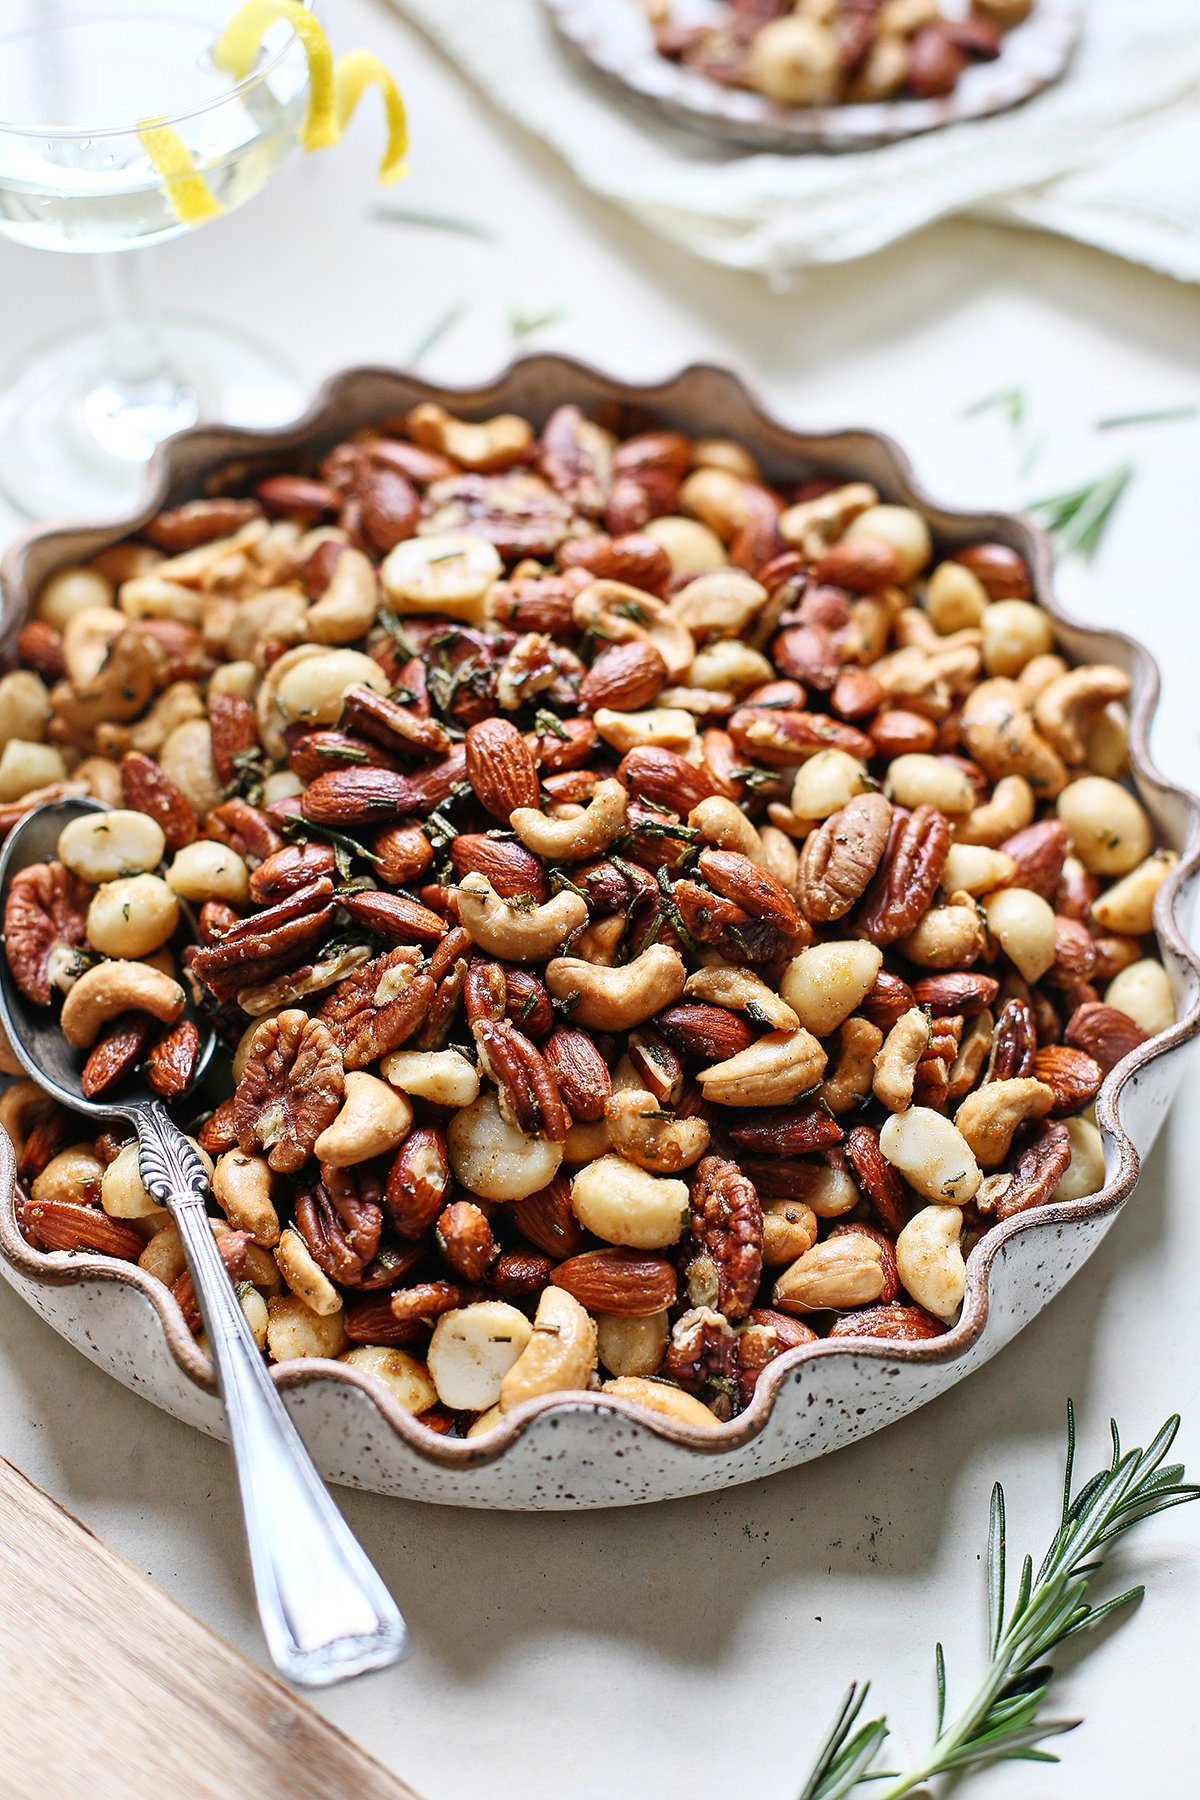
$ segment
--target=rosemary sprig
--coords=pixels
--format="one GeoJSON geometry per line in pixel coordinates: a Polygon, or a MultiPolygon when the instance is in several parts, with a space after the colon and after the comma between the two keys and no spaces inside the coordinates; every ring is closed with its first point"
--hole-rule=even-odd
{"type": "Polygon", "coordinates": [[[1007,1529],[1003,1489],[998,1482],[992,1493],[987,1559],[989,1662],[982,1683],[957,1718],[945,1725],[946,1680],[942,1646],[937,1645],[935,1663],[938,1703],[935,1741],[907,1773],[886,1775],[872,1768],[889,1730],[885,1716],[858,1723],[869,1688],[852,1685],[798,1800],[845,1800],[869,1783],[874,1800],[898,1800],[937,1776],[982,1768],[1003,1760],[1057,1761],[1053,1754],[1039,1747],[1049,1738],[1072,1729],[1081,1721],[1043,1717],[1042,1710],[1054,1672],[1044,1660],[1060,1645],[1143,1596],[1140,1585],[1093,1607],[1088,1600],[1088,1582],[1100,1567],[1105,1547],[1152,1515],[1200,1497],[1200,1486],[1184,1482],[1184,1465],[1165,1462],[1180,1425],[1178,1415],[1167,1420],[1146,1450],[1122,1451],[1116,1422],[1111,1421],[1112,1459],[1072,1495],[1075,1448],[1074,1407],[1068,1401],[1066,1463],[1060,1524],[1035,1576],[1030,1557],[1024,1559],[1012,1609],[1006,1614],[1007,1529]]]}
{"type": "Polygon", "coordinates": [[[1029,503],[1027,510],[1039,516],[1053,535],[1061,554],[1078,553],[1087,557],[1093,555],[1121,497],[1133,476],[1132,465],[1123,464],[1095,480],[1076,489],[1029,503]]]}
{"type": "Polygon", "coordinates": [[[464,216],[393,205],[389,203],[376,203],[371,210],[371,217],[378,222],[407,224],[422,229],[469,237],[484,242],[495,242],[495,234],[486,226],[474,219],[464,216]]]}
{"type": "Polygon", "coordinates": [[[963,418],[974,417],[993,410],[1001,410],[1009,424],[1016,430],[1023,422],[1026,415],[1026,396],[1023,390],[1014,387],[989,394],[963,408],[962,413],[963,418]]]}
{"type": "Polygon", "coordinates": [[[1180,421],[1195,418],[1200,410],[1195,404],[1185,404],[1179,406],[1162,408],[1105,417],[1096,422],[1095,429],[1101,431],[1150,424],[1180,421]]]}

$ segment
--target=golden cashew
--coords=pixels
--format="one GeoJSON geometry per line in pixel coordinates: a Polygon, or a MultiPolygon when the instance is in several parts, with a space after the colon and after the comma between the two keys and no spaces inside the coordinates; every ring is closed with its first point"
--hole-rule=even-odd
{"type": "Polygon", "coordinates": [[[1092,773],[1118,779],[1127,775],[1129,768],[1129,718],[1124,706],[1111,702],[1089,720],[1087,731],[1086,763],[1092,773]]]}
{"type": "Polygon", "coordinates": [[[609,968],[590,964],[572,956],[556,957],[545,967],[544,978],[552,996],[567,1008],[571,1023],[605,1031],[624,1031],[637,1026],[681,997],[687,974],[681,955],[670,947],[653,944],[627,964],[609,968]]]}
{"type": "Polygon", "coordinates": [[[186,997],[184,991],[174,979],[140,962],[108,961],[89,969],[75,982],[63,1003],[60,1026],[68,1042],[76,1048],[86,1048],[94,1043],[104,1025],[124,1011],[147,1012],[164,1023],[173,1024],[182,1014],[186,997]]]}
{"type": "Polygon", "coordinates": [[[793,1010],[799,1023],[819,1038],[831,1034],[862,1002],[874,984],[882,966],[883,951],[867,941],[845,939],[811,945],[791,960],[779,984],[782,1000],[793,1010]]]}
{"type": "Polygon", "coordinates": [[[508,1412],[527,1400],[546,1393],[586,1389],[599,1361],[597,1324],[578,1301],[564,1289],[551,1285],[542,1291],[535,1314],[531,1334],[523,1350],[502,1379],[499,1398],[501,1413],[508,1412]]]}
{"type": "Polygon", "coordinates": [[[801,1201],[780,1199],[763,1203],[763,1262],[766,1267],[773,1268],[793,1263],[811,1249],[817,1240],[818,1226],[817,1215],[811,1206],[801,1201]]]}
{"type": "Polygon", "coordinates": [[[601,1119],[596,1121],[576,1121],[572,1125],[563,1148],[563,1161],[572,1167],[591,1162],[603,1155],[612,1147],[607,1120],[601,1119]]]}
{"type": "Polygon", "coordinates": [[[193,626],[200,622],[204,598],[197,589],[154,574],[131,579],[122,584],[118,596],[118,608],[130,619],[166,619],[193,626]]]}
{"type": "Polygon", "coordinates": [[[1073,668],[1048,683],[1037,695],[1033,704],[1034,721],[1042,735],[1068,764],[1081,766],[1087,759],[1086,729],[1090,716],[1112,701],[1124,700],[1130,690],[1129,676],[1115,665],[1087,664],[1073,668]]]}
{"type": "Polygon", "coordinates": [[[848,1231],[813,1245],[776,1280],[772,1297],[773,1305],[788,1314],[830,1309],[846,1310],[869,1305],[881,1298],[885,1285],[881,1245],[867,1235],[848,1231]]]}
{"type": "Polygon", "coordinates": [[[1060,794],[1068,780],[1067,768],[1051,745],[1041,736],[1026,705],[1026,699],[1016,682],[998,677],[982,682],[968,695],[963,707],[961,734],[967,754],[980,764],[993,779],[1015,774],[1023,775],[1039,798],[1052,798],[1060,794]]]}
{"type": "Polygon", "coordinates": [[[659,1381],[627,1375],[617,1377],[602,1384],[601,1393],[629,1401],[645,1409],[663,1416],[675,1423],[706,1432],[719,1430],[721,1422],[700,1400],[680,1389],[659,1381]]]}
{"type": "Polygon", "coordinates": [[[533,429],[528,421],[515,414],[500,414],[479,422],[459,419],[435,403],[424,402],[410,410],[406,422],[413,441],[424,447],[441,451],[469,470],[480,473],[498,472],[522,460],[533,442],[533,429]]]}
{"type": "Polygon", "coordinates": [[[770,1031],[745,1050],[699,1073],[698,1079],[706,1100],[722,1105],[758,1107],[787,1104],[822,1080],[827,1061],[826,1052],[812,1033],[802,1027],[792,1031],[770,1031]]]}
{"type": "Polygon", "coordinates": [[[942,872],[942,885],[947,893],[958,891],[974,897],[985,894],[1011,881],[1016,872],[1016,861],[1006,853],[983,845],[954,842],[950,847],[942,872]]]}
{"type": "Polygon", "coordinates": [[[21,1078],[24,1073],[23,1066],[18,1059],[2,1023],[0,1023],[0,1074],[21,1078]]]}
{"type": "Polygon", "coordinates": [[[874,1061],[873,1093],[877,1099],[893,1113],[902,1112],[911,1104],[917,1066],[929,1044],[931,1028],[929,1016],[921,1009],[914,1007],[901,1016],[892,1027],[874,1061]]]}
{"type": "Polygon", "coordinates": [[[600,919],[589,925],[577,933],[572,940],[573,954],[587,963],[611,966],[615,963],[624,936],[626,925],[626,913],[616,913],[600,919]]]}
{"type": "Polygon", "coordinates": [[[974,1086],[982,1072],[990,1054],[995,1026],[993,1015],[986,1007],[968,1023],[955,1058],[948,1072],[948,1100],[961,1100],[974,1086]]]}
{"type": "Polygon", "coordinates": [[[205,717],[205,707],[196,683],[188,681],[177,681],[166,688],[143,717],[130,725],[99,723],[96,732],[97,744],[106,755],[119,758],[130,750],[157,757],[178,726],[205,717]]]}
{"type": "Polygon", "coordinates": [[[342,1297],[313,1257],[305,1240],[293,1226],[286,1226],[274,1250],[274,1258],[288,1288],[318,1317],[327,1317],[342,1312],[342,1297]]]}
{"type": "Polygon", "coordinates": [[[606,1103],[605,1112],[614,1149],[639,1167],[655,1174],[672,1175],[694,1164],[708,1148],[710,1133],[708,1125],[698,1116],[679,1119],[669,1110],[665,1111],[656,1096],[644,1089],[627,1089],[611,1096],[606,1103]]]}
{"type": "Polygon", "coordinates": [[[881,1128],[879,1142],[881,1153],[921,1195],[932,1201],[964,1201],[973,1197],[983,1179],[975,1155],[961,1131],[947,1117],[927,1107],[913,1106],[904,1112],[892,1115],[881,1128]]]}
{"type": "Polygon", "coordinates": [[[533,1328],[529,1320],[516,1308],[498,1300],[486,1300],[442,1315],[437,1321],[427,1355],[429,1371],[442,1403],[457,1410],[483,1411],[499,1402],[503,1379],[530,1342],[533,1328]]]}
{"type": "Polygon", "coordinates": [[[663,748],[683,753],[690,751],[696,737],[696,720],[693,714],[678,706],[661,706],[647,710],[627,712],[605,707],[599,708],[593,716],[593,723],[603,740],[622,755],[637,747],[663,748]]]}
{"type": "Polygon", "coordinates": [[[249,660],[259,671],[264,666],[266,647],[281,644],[296,647],[305,641],[309,603],[305,595],[294,588],[270,588],[241,601],[229,611],[229,603],[221,598],[208,602],[203,623],[206,645],[216,641],[226,654],[238,661],[249,660]]]}
{"type": "Polygon", "coordinates": [[[897,1269],[900,1281],[912,1298],[928,1312],[948,1323],[955,1318],[965,1293],[965,1265],[961,1248],[963,1217],[958,1207],[935,1205],[919,1211],[901,1231],[896,1242],[897,1269]]]}
{"type": "Polygon", "coordinates": [[[1032,707],[1043,690],[1067,672],[1069,666],[1064,658],[1056,653],[1043,653],[1033,657],[1021,671],[1017,679],[1028,706],[1032,707]]]}
{"type": "Polygon", "coordinates": [[[866,1018],[850,1017],[839,1029],[837,1060],[833,1071],[822,1085],[822,1099],[832,1113],[838,1115],[856,1107],[871,1090],[874,1071],[874,1059],[883,1045],[883,1032],[866,1018]]]}
{"type": "Polygon", "coordinates": [[[363,552],[347,547],[338,558],[328,585],[320,597],[308,610],[305,630],[313,642],[332,645],[349,645],[363,638],[374,623],[379,601],[379,590],[373,565],[363,552]]]}
{"type": "Polygon", "coordinates": [[[732,638],[716,639],[698,652],[687,674],[686,683],[689,688],[709,691],[715,694],[736,696],[775,678],[774,667],[762,653],[748,644],[732,638]]]}
{"type": "Polygon", "coordinates": [[[257,1243],[269,1248],[278,1243],[280,1235],[280,1222],[272,1198],[273,1175],[265,1158],[232,1150],[217,1158],[212,1183],[214,1197],[233,1229],[246,1230],[257,1243]]]}
{"type": "Polygon", "coordinates": [[[119,765],[106,756],[94,756],[83,759],[75,771],[76,779],[86,781],[90,795],[111,808],[119,808],[123,803],[123,786],[119,765]]]}
{"type": "Polygon", "coordinates": [[[605,1153],[575,1175],[571,1188],[571,1209],[584,1228],[609,1243],[643,1250],[664,1249],[676,1243],[683,1231],[689,1204],[689,1192],[686,1181],[654,1175],[619,1155],[605,1153]]]}
{"type": "Polygon", "coordinates": [[[489,954],[506,961],[539,962],[553,955],[573,933],[587,923],[589,911],[583,898],[565,889],[545,904],[521,910],[498,896],[489,881],[476,871],[466,874],[457,890],[458,913],[461,924],[476,944],[489,954]]]}
{"type": "Polygon", "coordinates": [[[352,1071],[345,1076],[345,1099],[336,1116],[315,1142],[314,1153],[319,1160],[341,1168],[349,1167],[397,1148],[407,1135],[413,1123],[413,1109],[406,1096],[385,1082],[363,1071],[352,1071]]]}
{"type": "Polygon", "coordinates": [[[949,904],[932,908],[925,914],[911,933],[899,941],[897,946],[908,959],[920,967],[943,969],[962,969],[970,966],[984,950],[986,938],[983,923],[976,906],[968,897],[955,895],[949,904]]]}
{"type": "Polygon", "coordinates": [[[989,1082],[966,1097],[955,1114],[955,1126],[967,1143],[982,1169],[995,1169],[1007,1158],[1016,1128],[1029,1120],[1044,1118],[1054,1105],[1054,1092],[1048,1085],[1033,1078],[1023,1077],[989,1082]]]}
{"type": "Polygon", "coordinates": [[[509,823],[522,843],[537,855],[554,862],[580,860],[598,855],[616,841],[624,829],[627,809],[627,794],[622,782],[610,778],[598,782],[581,814],[571,818],[551,819],[533,808],[519,807],[511,813],[509,823]]]}
{"type": "Polygon", "coordinates": [[[671,616],[686,628],[696,643],[739,639],[756,614],[767,604],[767,589],[740,569],[729,568],[699,575],[674,595],[670,603],[671,616]]]}
{"type": "Polygon", "coordinates": [[[437,1403],[437,1392],[425,1364],[401,1348],[360,1344],[341,1354],[336,1360],[347,1366],[364,1370],[383,1384],[391,1395],[406,1412],[418,1416],[437,1403]]]}
{"type": "Polygon", "coordinates": [[[63,628],[63,656],[67,678],[76,690],[88,686],[100,675],[114,640],[128,627],[127,617],[113,606],[98,606],[83,609],[75,613],[63,628]]]}
{"type": "Polygon", "coordinates": [[[17,1079],[0,1096],[0,1128],[5,1131],[18,1158],[23,1152],[25,1141],[37,1120],[48,1112],[53,1103],[35,1083],[26,1079],[17,1079]]]}
{"type": "Polygon", "coordinates": [[[876,504],[879,498],[878,491],[868,483],[856,482],[844,485],[814,499],[799,503],[784,510],[778,520],[780,534],[785,544],[798,550],[810,560],[817,560],[833,543],[844,535],[855,518],[876,504]]]}
{"type": "Polygon", "coordinates": [[[734,802],[721,796],[711,796],[698,803],[688,815],[687,824],[708,843],[743,854],[760,866],[764,866],[764,849],[759,831],[734,802]]]}
{"type": "Polygon", "coordinates": [[[671,680],[678,681],[685,676],[696,654],[695,642],[690,632],[673,613],[667,604],[642,590],[617,580],[601,579],[595,581],[576,598],[573,607],[574,622],[585,632],[592,631],[611,642],[649,641],[660,651],[671,680]]]}
{"type": "Polygon", "coordinates": [[[1034,793],[1029,783],[1022,775],[1002,776],[997,782],[990,799],[973,810],[955,829],[956,840],[962,844],[995,848],[1020,829],[1032,822],[1035,809],[1034,793]]]}
{"type": "Polygon", "coordinates": [[[765,1023],[778,1030],[794,1030],[801,1022],[793,1008],[760,978],[744,968],[713,963],[696,971],[688,977],[683,990],[685,997],[747,1013],[759,1023],[765,1023]]]}

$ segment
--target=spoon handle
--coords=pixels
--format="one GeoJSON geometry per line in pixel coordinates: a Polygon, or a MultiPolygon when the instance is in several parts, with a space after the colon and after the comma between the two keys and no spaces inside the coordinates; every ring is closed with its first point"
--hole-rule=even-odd
{"type": "Polygon", "coordinates": [[[268,1650],[278,1669],[297,1686],[322,1687],[398,1660],[406,1650],[406,1627],[398,1608],[334,1504],[289,1417],[254,1339],[218,1252],[204,1203],[210,1182],[198,1155],[158,1101],[137,1112],[141,1179],[148,1192],[168,1206],[177,1225],[192,1276],[227,1417],[240,1488],[257,1603],[268,1650]]]}

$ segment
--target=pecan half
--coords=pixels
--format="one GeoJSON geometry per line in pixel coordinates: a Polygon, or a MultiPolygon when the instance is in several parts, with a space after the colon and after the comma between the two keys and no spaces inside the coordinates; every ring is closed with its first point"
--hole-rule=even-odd
{"type": "Polygon", "coordinates": [[[992,1041],[985,1082],[1023,1078],[1032,1074],[1038,1047],[1038,1039],[1031,1010],[1024,1001],[1014,998],[1005,1002],[998,1015],[992,1041]]]}
{"type": "Polygon", "coordinates": [[[684,1257],[684,1278],[693,1306],[715,1306],[726,1318],[735,1321],[744,1317],[752,1305],[762,1278],[763,1212],[753,1185],[736,1164],[716,1156],[707,1156],[697,1165],[691,1196],[691,1252],[684,1257]]]}
{"type": "Polygon", "coordinates": [[[949,823],[937,809],[923,804],[908,814],[897,811],[879,869],[864,899],[858,922],[862,933],[879,945],[890,944],[909,934],[929,907],[939,883],[951,840],[949,823]]]}
{"type": "Polygon", "coordinates": [[[1065,1123],[1046,1123],[1018,1157],[1008,1186],[1000,1196],[995,1215],[1001,1220],[1049,1201],[1072,1159],[1069,1135],[1065,1123]]]}
{"type": "Polygon", "coordinates": [[[739,1395],[739,1338],[723,1315],[705,1305],[688,1310],[674,1325],[663,1362],[662,1373],[687,1391],[704,1398],[718,1418],[731,1418],[739,1395]]]}
{"type": "Polygon", "coordinates": [[[437,985],[429,973],[421,970],[419,951],[402,945],[364,965],[337,986],[321,1007],[319,1017],[330,1031],[347,1070],[361,1070],[381,1056],[404,1045],[419,1028],[434,999],[437,985]]]}
{"type": "Polygon", "coordinates": [[[868,887],[888,844],[891,815],[891,804],[879,793],[856,796],[807,837],[799,866],[800,905],[806,917],[814,923],[828,923],[846,917],[868,887]]]}
{"type": "Polygon", "coordinates": [[[381,1201],[382,1183],[368,1168],[339,1169],[322,1163],[320,1182],[296,1197],[295,1222],[317,1264],[331,1280],[343,1286],[356,1286],[379,1247],[383,1216],[381,1201]]]}
{"type": "Polygon", "coordinates": [[[58,861],[28,865],[12,877],[5,906],[4,943],[10,969],[23,994],[37,1005],[49,1006],[57,975],[75,964],[74,951],[86,941],[90,894],[85,884],[58,861]]]}
{"type": "Polygon", "coordinates": [[[432,1126],[417,1126],[409,1134],[397,1153],[388,1176],[384,1202],[389,1221],[402,1238],[418,1240],[432,1224],[444,1206],[451,1176],[447,1146],[443,1133],[432,1126]]]}
{"type": "Polygon", "coordinates": [[[533,1043],[505,1018],[498,1021],[480,1019],[472,1028],[483,1071],[497,1084],[501,1116],[528,1136],[543,1136],[553,1143],[565,1141],[572,1119],[562,1101],[557,1082],[547,1061],[533,1043]]]}
{"type": "Polygon", "coordinates": [[[244,1152],[265,1151],[271,1169],[286,1173],[296,1172],[311,1156],[316,1140],[340,1110],[345,1086],[342,1058],[327,1025],[298,1010],[288,1010],[259,1024],[234,1099],[232,1125],[239,1145],[244,1152]]]}
{"type": "Polygon", "coordinates": [[[769,1308],[754,1308],[738,1336],[738,1378],[740,1411],[748,1407],[759,1378],[765,1368],[784,1352],[817,1341],[817,1334],[801,1321],[769,1308]]]}

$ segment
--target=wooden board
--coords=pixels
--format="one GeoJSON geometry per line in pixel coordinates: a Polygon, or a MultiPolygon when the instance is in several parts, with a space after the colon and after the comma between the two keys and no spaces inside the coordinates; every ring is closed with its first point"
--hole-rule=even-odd
{"type": "Polygon", "coordinates": [[[411,1788],[383,1768],[277,1681],[262,1672],[124,1561],[8,1463],[0,1458],[0,1791],[6,1800],[312,1800],[420,1800],[411,1788]]]}

